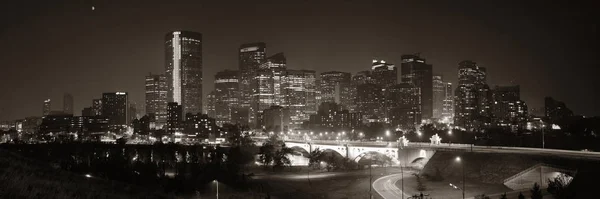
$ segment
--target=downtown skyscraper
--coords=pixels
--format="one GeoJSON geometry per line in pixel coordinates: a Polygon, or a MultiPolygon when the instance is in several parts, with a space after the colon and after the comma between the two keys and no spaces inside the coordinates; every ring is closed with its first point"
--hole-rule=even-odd
{"type": "Polygon", "coordinates": [[[426,63],[426,60],[422,58],[417,55],[402,55],[401,72],[401,82],[405,83],[409,83],[413,85],[419,89],[420,94],[420,98],[419,103],[421,107],[422,119],[431,119],[433,116],[433,82],[432,65],[426,63]]]}
{"type": "Polygon", "coordinates": [[[444,100],[446,99],[445,87],[446,87],[444,80],[443,82],[443,77],[440,75],[434,75],[433,78],[433,118],[439,119],[442,118],[444,100]]]}
{"type": "Polygon", "coordinates": [[[317,113],[316,88],[316,72],[312,70],[287,70],[283,90],[285,97],[286,105],[289,109],[291,120],[291,128],[299,128],[304,122],[309,120],[311,115],[317,113]]]}
{"type": "Polygon", "coordinates": [[[183,116],[187,113],[202,113],[202,70],[203,65],[202,50],[202,34],[188,31],[175,31],[168,33],[165,37],[165,56],[166,64],[165,66],[168,91],[167,96],[168,102],[175,102],[182,106],[183,116]]]}
{"type": "Polygon", "coordinates": [[[159,75],[153,74],[149,74],[145,79],[145,98],[146,114],[149,115],[154,122],[157,129],[161,129],[166,123],[167,111],[167,98],[168,88],[167,83],[166,76],[161,74],[159,75]]]}
{"type": "Polygon", "coordinates": [[[241,110],[240,113],[249,113],[246,119],[252,125],[255,121],[255,115],[250,114],[254,112],[251,107],[252,96],[254,92],[253,91],[253,81],[260,67],[266,60],[266,44],[262,42],[242,44],[239,49],[239,75],[240,107],[248,110],[241,110]]]}
{"type": "Polygon", "coordinates": [[[128,125],[130,121],[129,120],[130,118],[128,114],[129,110],[128,107],[129,103],[128,94],[125,92],[112,92],[108,93],[103,93],[102,98],[102,116],[103,116],[109,119],[109,125],[128,125]]]}
{"type": "Polygon", "coordinates": [[[330,71],[328,72],[324,72],[320,74],[320,87],[319,87],[321,98],[319,103],[330,102],[334,102],[341,105],[345,110],[352,106],[353,100],[351,97],[351,73],[335,71],[330,71]]]}
{"type": "Polygon", "coordinates": [[[44,99],[42,110],[42,116],[48,116],[50,114],[51,110],[51,99],[46,99],[45,101],[44,99]]]}
{"type": "Polygon", "coordinates": [[[490,118],[491,114],[491,109],[490,104],[492,99],[491,92],[486,82],[486,68],[478,66],[475,62],[468,60],[459,63],[458,74],[458,85],[455,92],[455,108],[454,125],[461,128],[471,131],[480,129],[491,124],[490,118]]]}
{"type": "Polygon", "coordinates": [[[226,70],[218,72],[215,76],[214,85],[215,89],[214,93],[215,101],[214,109],[215,113],[216,124],[220,126],[226,123],[232,123],[232,116],[235,111],[235,109],[239,108],[239,75],[238,71],[226,70]]]}

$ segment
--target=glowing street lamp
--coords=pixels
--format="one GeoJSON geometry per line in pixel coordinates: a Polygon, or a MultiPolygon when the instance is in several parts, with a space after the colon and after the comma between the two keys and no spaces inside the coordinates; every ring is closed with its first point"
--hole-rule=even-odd
{"type": "Polygon", "coordinates": [[[385,134],[388,138],[390,135],[390,131],[388,130],[386,130],[385,134]]]}
{"type": "MultiPolygon", "coordinates": [[[[465,198],[465,176],[464,163],[461,164],[462,169],[463,181],[463,185],[462,189],[458,189],[462,191],[463,199],[465,198]]],[[[457,163],[461,163],[462,162],[460,156],[457,156],[455,159],[455,160],[457,163]]],[[[456,190],[457,188],[457,187],[451,184],[449,185],[453,186],[456,190]]]]}

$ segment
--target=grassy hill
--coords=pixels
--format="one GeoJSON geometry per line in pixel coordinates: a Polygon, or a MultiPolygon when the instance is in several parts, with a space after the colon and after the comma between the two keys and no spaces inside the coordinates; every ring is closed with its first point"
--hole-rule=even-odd
{"type": "Polygon", "coordinates": [[[170,198],[172,197],[154,191],[122,183],[92,177],[90,178],[77,174],[56,169],[45,163],[26,158],[4,150],[0,150],[0,198],[170,198]]]}

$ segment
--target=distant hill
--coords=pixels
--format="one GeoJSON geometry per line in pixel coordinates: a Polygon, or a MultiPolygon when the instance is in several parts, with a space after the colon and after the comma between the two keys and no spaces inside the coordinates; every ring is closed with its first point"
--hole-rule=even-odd
{"type": "Polygon", "coordinates": [[[173,198],[167,195],[132,185],[92,177],[88,178],[84,176],[69,172],[53,168],[49,164],[30,159],[5,150],[0,150],[0,198],[112,198],[173,198]]]}

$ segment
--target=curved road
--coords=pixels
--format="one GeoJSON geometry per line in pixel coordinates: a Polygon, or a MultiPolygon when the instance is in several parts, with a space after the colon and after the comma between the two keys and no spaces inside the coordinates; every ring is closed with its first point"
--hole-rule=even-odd
{"type": "Polygon", "coordinates": [[[391,199],[406,198],[410,197],[410,196],[404,193],[395,185],[397,181],[401,180],[402,179],[402,175],[400,172],[399,174],[395,174],[382,177],[374,181],[372,185],[374,190],[381,196],[386,199],[391,199]],[[404,197],[401,196],[404,195],[404,197]]]}

